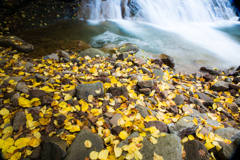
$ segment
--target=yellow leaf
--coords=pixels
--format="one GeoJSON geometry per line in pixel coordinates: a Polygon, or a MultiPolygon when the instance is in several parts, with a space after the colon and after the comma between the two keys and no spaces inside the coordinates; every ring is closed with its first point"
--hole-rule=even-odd
{"type": "Polygon", "coordinates": [[[9,133],[8,132],[12,133],[13,131],[13,127],[11,126],[9,126],[5,128],[4,127],[3,134],[9,133]]]}
{"type": "Polygon", "coordinates": [[[151,136],[150,139],[151,143],[156,144],[157,144],[157,139],[155,139],[155,138],[151,136]]]}
{"type": "Polygon", "coordinates": [[[212,106],[214,110],[215,109],[216,111],[217,107],[217,104],[215,102],[212,106]]]}
{"type": "Polygon", "coordinates": [[[189,138],[185,137],[181,140],[181,143],[184,143],[188,141],[188,139],[189,138]]]}
{"type": "Polygon", "coordinates": [[[191,121],[196,125],[198,125],[198,122],[196,118],[194,116],[194,120],[191,121]]]}
{"type": "Polygon", "coordinates": [[[124,140],[128,137],[128,135],[126,131],[121,131],[119,135],[120,138],[124,140]]]}
{"type": "Polygon", "coordinates": [[[210,142],[206,142],[208,143],[205,143],[205,148],[206,146],[207,150],[209,150],[215,146],[210,142]]]}
{"type": "Polygon", "coordinates": [[[134,158],[134,153],[128,153],[125,158],[128,160],[130,160],[134,158]]]}
{"type": "Polygon", "coordinates": [[[15,154],[11,156],[10,160],[19,160],[21,157],[21,152],[16,152],[15,154]]]}
{"type": "Polygon", "coordinates": [[[85,147],[87,148],[91,148],[92,144],[91,141],[87,140],[84,142],[85,147]]]}
{"type": "Polygon", "coordinates": [[[69,101],[72,97],[70,94],[66,94],[64,98],[65,101],[69,101]]]}
{"type": "Polygon", "coordinates": [[[27,150],[26,153],[27,156],[31,155],[33,151],[29,150],[27,150]]]}
{"type": "Polygon", "coordinates": [[[134,152],[134,158],[137,160],[141,160],[143,158],[142,154],[138,151],[134,152]]]}
{"type": "Polygon", "coordinates": [[[53,99],[57,100],[61,98],[58,94],[54,94],[53,99]]]}
{"type": "Polygon", "coordinates": [[[23,107],[32,107],[31,102],[31,101],[23,97],[21,97],[17,100],[19,101],[19,105],[23,107]]]}
{"type": "Polygon", "coordinates": [[[197,137],[201,139],[204,139],[204,135],[200,133],[196,133],[197,137]]]}
{"type": "Polygon", "coordinates": [[[106,160],[108,156],[109,151],[107,150],[102,150],[101,152],[100,150],[98,157],[99,159],[103,159],[106,160]]]}
{"type": "Polygon", "coordinates": [[[56,91],[48,86],[45,86],[39,89],[43,90],[48,93],[51,92],[52,92],[56,91]]]}
{"type": "Polygon", "coordinates": [[[16,148],[18,147],[12,146],[6,151],[9,153],[15,153],[13,152],[18,149],[16,148]]]}
{"type": "Polygon", "coordinates": [[[166,133],[161,133],[160,135],[163,137],[167,136],[166,135],[166,133]]]}
{"type": "Polygon", "coordinates": [[[2,108],[0,112],[0,115],[4,116],[9,114],[9,110],[5,109],[7,108],[2,108]]]}
{"type": "Polygon", "coordinates": [[[84,112],[88,110],[88,105],[89,107],[88,103],[87,103],[83,101],[82,101],[81,105],[83,105],[81,107],[83,112],[84,112]]]}
{"type": "Polygon", "coordinates": [[[93,95],[89,95],[88,97],[88,101],[91,102],[93,101],[93,95]]]}
{"type": "Polygon", "coordinates": [[[214,101],[214,103],[220,102],[220,98],[215,98],[214,101]]]}
{"type": "Polygon", "coordinates": [[[89,154],[91,155],[89,156],[91,160],[97,160],[98,158],[99,153],[95,151],[93,151],[89,154]]]}
{"type": "Polygon", "coordinates": [[[31,141],[27,138],[20,138],[16,140],[14,144],[18,149],[20,149],[29,145],[27,144],[31,141]]]}
{"type": "Polygon", "coordinates": [[[154,155],[153,160],[164,160],[164,158],[162,156],[158,155],[154,152],[154,155]]]}
{"type": "Polygon", "coordinates": [[[29,145],[35,148],[39,146],[41,142],[41,139],[38,139],[34,137],[34,138],[31,139],[29,143],[29,145]]]}
{"type": "Polygon", "coordinates": [[[121,156],[122,152],[122,148],[118,147],[114,147],[115,157],[117,158],[121,156]]]}
{"type": "Polygon", "coordinates": [[[67,103],[63,101],[64,102],[60,102],[59,105],[59,107],[64,108],[68,107],[67,106],[67,103]]]}
{"type": "Polygon", "coordinates": [[[190,140],[194,140],[194,136],[193,135],[189,135],[188,138],[190,140]]]}

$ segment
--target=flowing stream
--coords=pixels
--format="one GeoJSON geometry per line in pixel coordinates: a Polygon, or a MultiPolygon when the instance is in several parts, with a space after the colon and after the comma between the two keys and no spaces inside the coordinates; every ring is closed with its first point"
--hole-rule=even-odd
{"type": "MultiPolygon", "coordinates": [[[[117,44],[132,43],[137,45],[145,51],[157,55],[164,53],[174,58],[180,71],[196,71],[202,66],[216,67],[221,69],[225,69],[234,66],[240,65],[239,61],[240,57],[240,24],[232,6],[230,0],[103,0],[83,0],[80,8],[78,12],[78,17],[81,21],[67,21],[36,31],[43,37],[49,37],[55,40],[63,39],[78,40],[82,40],[89,44],[93,47],[100,48],[107,44],[117,44]]],[[[22,32],[22,38],[28,39],[30,34],[26,32],[22,32]]]]}

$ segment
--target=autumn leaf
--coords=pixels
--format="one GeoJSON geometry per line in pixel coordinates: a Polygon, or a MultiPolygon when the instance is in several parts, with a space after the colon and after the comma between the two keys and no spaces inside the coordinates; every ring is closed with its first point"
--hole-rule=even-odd
{"type": "Polygon", "coordinates": [[[91,141],[87,140],[84,142],[85,147],[87,148],[91,148],[92,144],[91,141]]]}

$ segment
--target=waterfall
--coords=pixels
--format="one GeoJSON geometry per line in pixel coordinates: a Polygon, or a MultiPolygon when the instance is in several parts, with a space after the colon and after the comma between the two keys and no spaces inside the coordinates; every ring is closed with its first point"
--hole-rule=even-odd
{"type": "Polygon", "coordinates": [[[236,16],[231,5],[230,0],[103,0],[83,0],[80,9],[78,13],[79,18],[82,19],[98,20],[107,19],[125,19],[130,20],[147,22],[156,24],[161,25],[170,25],[178,23],[195,22],[212,22],[220,20],[227,20],[232,18],[236,16]]]}

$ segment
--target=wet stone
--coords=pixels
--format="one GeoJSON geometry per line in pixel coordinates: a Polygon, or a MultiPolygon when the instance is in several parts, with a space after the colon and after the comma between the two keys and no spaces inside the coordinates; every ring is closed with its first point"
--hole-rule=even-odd
{"type": "Polygon", "coordinates": [[[144,124],[146,128],[149,128],[155,126],[160,132],[164,132],[168,133],[168,129],[166,124],[160,121],[150,121],[144,124]]]}

